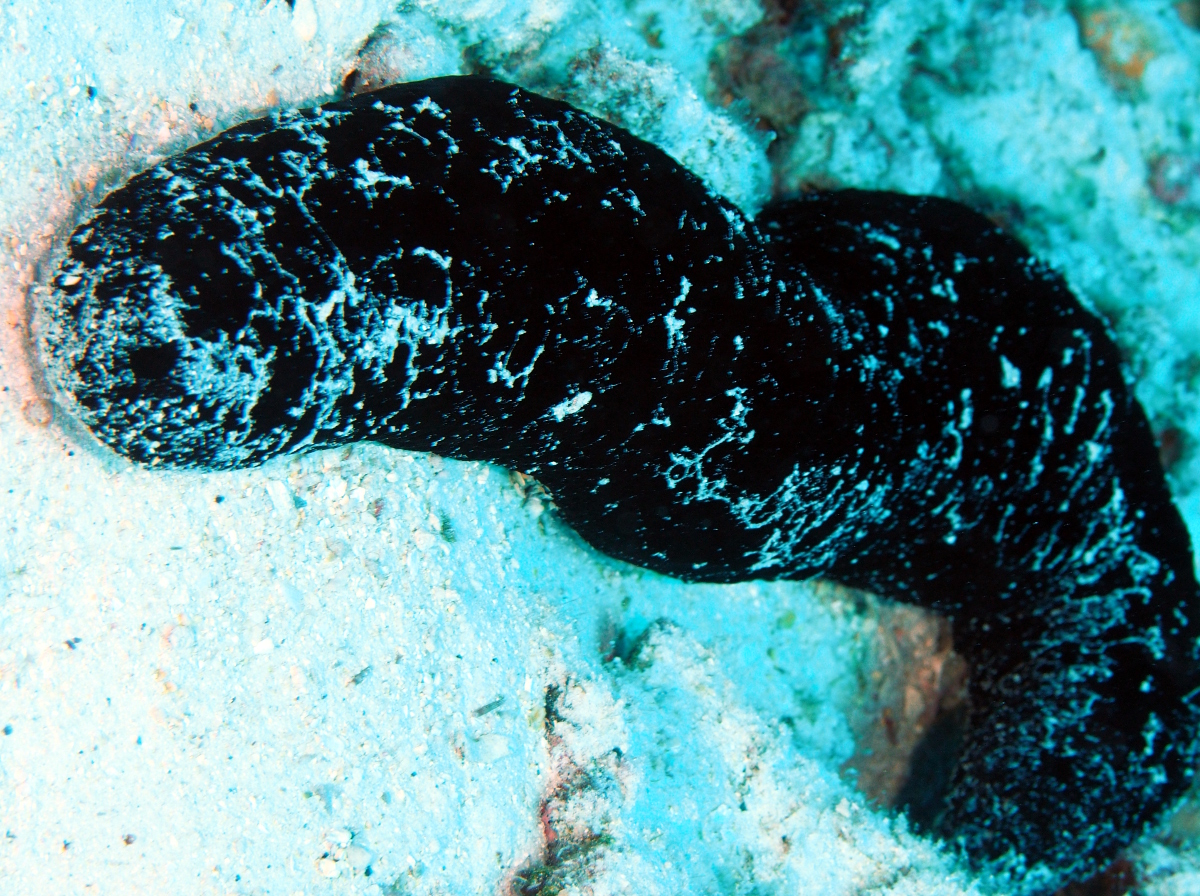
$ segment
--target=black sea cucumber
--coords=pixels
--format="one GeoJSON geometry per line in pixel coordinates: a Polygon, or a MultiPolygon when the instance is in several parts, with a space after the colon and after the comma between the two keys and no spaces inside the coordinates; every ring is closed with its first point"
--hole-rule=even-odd
{"type": "Polygon", "coordinates": [[[772,204],[753,223],[658,149],[571,107],[486,78],[440,78],[246,123],[141,174],[107,197],[73,236],[39,319],[39,352],[60,398],[106,444],[140,463],[213,470],[259,463],[279,454],[367,439],[397,447],[494,462],[534,475],[551,490],[564,520],[602,552],[672,576],[710,582],[821,575],[938,609],[953,618],[956,644],[972,664],[972,708],[961,756],[942,804],[920,820],[963,845],[972,859],[1045,862],[1053,880],[1092,869],[1135,836],[1188,784],[1196,757],[1198,596],[1187,533],[1165,487],[1152,438],[1104,328],[1026,248],[968,209],[944,200],[850,191],[772,204]]]}

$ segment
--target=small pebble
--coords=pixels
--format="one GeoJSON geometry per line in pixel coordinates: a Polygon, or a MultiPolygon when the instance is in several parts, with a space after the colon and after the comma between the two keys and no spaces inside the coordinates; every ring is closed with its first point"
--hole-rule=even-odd
{"type": "Polygon", "coordinates": [[[48,426],[53,420],[53,409],[51,403],[39,398],[34,398],[25,402],[22,406],[22,414],[26,422],[36,427],[42,428],[48,426]]]}
{"type": "Polygon", "coordinates": [[[313,0],[295,0],[292,16],[292,22],[293,30],[299,40],[306,43],[312,40],[318,29],[317,15],[313,0]]]}
{"type": "Polygon", "coordinates": [[[327,833],[326,838],[330,843],[335,845],[340,848],[345,849],[350,843],[353,838],[353,834],[349,831],[344,829],[332,829],[327,833]]]}
{"type": "Polygon", "coordinates": [[[350,865],[356,870],[361,872],[367,868],[371,863],[373,856],[371,852],[361,846],[352,843],[346,850],[346,858],[350,865]]]}
{"type": "Polygon", "coordinates": [[[295,501],[290,491],[284,482],[277,480],[269,480],[266,485],[266,490],[274,508],[279,515],[286,520],[291,520],[297,516],[295,501]]]}
{"type": "Polygon", "coordinates": [[[509,754],[510,750],[507,738],[497,734],[484,734],[477,741],[477,759],[483,763],[490,763],[509,754]]]}

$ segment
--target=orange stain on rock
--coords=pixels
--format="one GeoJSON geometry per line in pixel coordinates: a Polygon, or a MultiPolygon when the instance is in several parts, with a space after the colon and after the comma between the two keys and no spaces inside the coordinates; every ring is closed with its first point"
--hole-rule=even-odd
{"type": "Polygon", "coordinates": [[[1146,28],[1138,19],[1120,10],[1106,9],[1089,9],[1075,7],[1073,11],[1084,45],[1093,53],[1110,82],[1120,91],[1131,91],[1139,88],[1147,66],[1157,55],[1151,37],[1146,28]]]}

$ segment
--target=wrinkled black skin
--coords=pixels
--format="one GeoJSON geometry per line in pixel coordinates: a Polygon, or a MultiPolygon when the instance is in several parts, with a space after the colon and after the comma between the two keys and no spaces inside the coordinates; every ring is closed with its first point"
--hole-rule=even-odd
{"type": "Polygon", "coordinates": [[[134,179],[106,199],[69,244],[41,344],[48,370],[99,438],[138,462],[204,469],[258,463],[283,452],[369,439],[400,448],[494,462],[533,474],[549,488],[564,520],[601,552],[671,576],[707,582],[823,576],[947,613],[974,676],[965,745],[943,801],[919,808],[917,820],[961,844],[977,863],[1019,853],[1064,875],[1089,872],[1138,835],[1188,784],[1195,755],[1198,599],[1188,535],[1170,499],[1145,417],[1123,380],[1117,351],[1102,326],[1024,247],[969,209],[944,200],[850,191],[773,203],[751,223],[658,149],[565,105],[483,78],[451,78],[393,87],[324,108],[352,113],[325,127],[322,154],[274,117],[244,124],[134,179]],[[408,349],[402,345],[380,376],[356,368],[354,393],[339,398],[336,417],[322,424],[297,400],[317,361],[312,337],[296,323],[297,300],[318,301],[337,286],[328,259],[340,251],[367,298],[335,310],[328,326],[353,335],[388,298],[418,306],[445,302],[448,275],[412,249],[421,245],[449,257],[454,337],[418,350],[416,385],[407,382],[408,349]],[[246,448],[233,462],[212,439],[197,437],[181,409],[198,400],[198,415],[229,420],[215,404],[183,393],[178,346],[139,332],[150,263],[162,266],[188,303],[186,332],[278,349],[270,387],[240,430],[232,421],[225,438],[246,448]],[[221,251],[244,236],[214,186],[260,206],[264,197],[212,163],[239,158],[270,187],[299,184],[286,150],[323,163],[300,202],[288,194],[261,217],[275,258],[242,270],[221,251]],[[559,132],[589,151],[502,184],[486,167],[517,158],[502,144],[514,135],[549,154],[559,132]],[[750,525],[735,501],[772,495],[791,472],[819,471],[772,520],[772,498],[750,525]],[[370,154],[373,166],[413,184],[371,199],[350,186],[355,161],[370,154]],[[414,114],[406,132],[376,102],[407,108],[431,96],[447,115],[414,114]],[[543,346],[526,382],[491,382],[497,351],[512,349],[507,371],[522,370],[543,346]],[[716,443],[704,457],[707,492],[672,461],[716,443]],[[179,206],[169,186],[173,172],[202,184],[201,197],[179,206]],[[548,409],[584,388],[594,396],[583,410],[556,420],[548,409]],[[668,347],[666,320],[687,277],[691,288],[677,310],[684,340],[668,347]],[[763,560],[763,538],[777,529],[796,538],[787,553],[763,560]],[[97,326],[125,328],[129,340],[110,351],[89,336],[97,326]],[[963,420],[964,389],[971,389],[958,463],[946,423],[963,420]],[[1023,374],[1019,385],[1003,385],[1001,354],[1023,374]],[[1116,483],[1126,498],[1119,518],[1106,515],[1116,483]],[[641,209],[614,198],[614,187],[635,192],[641,209]],[[827,521],[812,522],[808,506],[834,508],[827,521]],[[1162,722],[1147,751],[1146,729],[1152,713],[1162,722]],[[929,288],[951,277],[956,300],[929,288]],[[1079,386],[1084,387],[1072,433],[1066,431],[1079,386]],[[166,410],[160,416],[136,410],[149,399],[166,410]]]}
{"type": "Polygon", "coordinates": [[[1196,685],[1197,589],[1188,534],[1170,498],[1145,416],[1123,380],[1118,352],[1099,321],[1080,306],[1058,277],[1038,267],[1022,245],[970,210],[945,200],[851,191],[768,208],[756,220],[778,257],[801,261],[806,274],[837,297],[853,338],[834,354],[851,371],[869,350],[915,372],[890,396],[845,379],[827,407],[854,407],[865,432],[829,420],[830,453],[848,455],[857,443],[884,447],[883,462],[900,465],[914,456],[928,423],[965,388],[972,388],[975,422],[956,476],[963,482],[987,482],[988,493],[971,495],[961,515],[975,522],[948,545],[935,509],[951,485],[900,495],[893,524],[879,526],[824,572],[838,581],[933,608],[953,618],[955,645],[972,664],[970,737],[937,829],[948,837],[962,835],[970,850],[995,857],[1008,845],[1055,866],[1081,868],[1119,848],[1191,779],[1196,712],[1184,699],[1196,685]],[[1048,531],[1066,545],[1079,544],[1109,498],[1114,479],[1140,515],[1127,541],[1163,563],[1145,593],[1113,598],[1121,589],[1147,587],[1129,574],[1128,560],[1069,558],[1060,551],[1036,570],[1034,560],[1048,531]],[[1036,487],[1024,475],[1041,439],[1041,392],[1028,374],[1048,367],[1056,374],[1047,399],[1061,427],[1086,369],[1089,381],[1072,438],[1056,438],[1036,487]],[[1175,736],[1167,786],[1156,787],[1122,758],[1145,747],[1142,732],[1150,712],[1159,713],[1175,736]],[[906,284],[932,268],[951,274],[955,254],[987,261],[954,274],[958,303],[906,299],[906,284]],[[1058,749],[1038,749],[1036,716],[1053,714],[1088,690],[1099,699],[1085,722],[1059,732],[1058,749]],[[1092,477],[1079,476],[1084,444],[1106,414],[1096,396],[1106,389],[1113,399],[1104,463],[1092,477]],[[1098,636],[1074,606],[1089,595],[1106,595],[1127,617],[1098,636]],[[880,224],[906,248],[893,252],[855,238],[861,220],[880,224]],[[1003,389],[994,360],[997,349],[1027,374],[1021,389],[1003,389]],[[1074,670],[1105,659],[1112,678],[1082,686],[1069,680],[1074,670]],[[1161,660],[1131,638],[1159,625],[1167,642],[1161,660]],[[900,358],[910,333],[922,342],[918,360],[910,364],[900,358]],[[932,319],[946,322],[953,338],[932,340],[926,326],[932,319]],[[1090,364],[1061,365],[1064,348],[1074,348],[1077,362],[1089,342],[1090,364]],[[997,537],[1008,501],[1016,508],[997,537]],[[1150,694],[1138,689],[1148,677],[1156,683],[1150,694]],[[988,350],[997,327],[1003,326],[996,349],[988,350]],[[880,323],[891,328],[888,339],[877,335],[880,323]]]}

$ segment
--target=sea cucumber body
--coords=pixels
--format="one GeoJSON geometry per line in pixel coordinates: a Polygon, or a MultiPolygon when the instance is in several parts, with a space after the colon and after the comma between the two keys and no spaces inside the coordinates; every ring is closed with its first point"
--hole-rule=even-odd
{"type": "Polygon", "coordinates": [[[1063,875],[1089,868],[1132,838],[1185,786],[1196,755],[1197,595],[1187,534],[1167,492],[1144,416],[1124,384],[1112,340],[1056,278],[984,219],[951,202],[854,191],[774,204],[751,222],[659,150],[568,106],[487,79],[455,78],[394,87],[348,101],[249,122],[131,179],[76,231],[39,321],[39,349],[61,398],[103,442],[139,462],[215,470],[260,462],[282,453],[361,440],[502,464],[534,475],[550,489],[564,519],[601,552],[668,574],[703,582],[826,575],[951,614],[957,643],[973,664],[973,704],[964,748],[944,802],[910,803],[917,819],[961,841],[980,860],[1018,853],[1063,875]]]}
{"type": "Polygon", "coordinates": [[[937,608],[953,617],[955,644],[971,660],[974,713],[943,815],[927,819],[974,851],[998,856],[1008,846],[1057,867],[1080,866],[1080,856],[1112,855],[1192,773],[1197,717],[1189,699],[1196,685],[1197,590],[1188,535],[1166,489],[1146,419],[1124,381],[1117,350],[1100,321],[1081,307],[1060,279],[980,215],[946,200],[852,191],[769,208],[757,219],[778,260],[793,259],[828,305],[841,381],[830,408],[855,408],[838,427],[838,410],[822,428],[833,455],[862,458],[857,476],[885,482],[886,500],[862,519],[862,541],[841,551],[825,572],[841,581],[937,608]]]}

